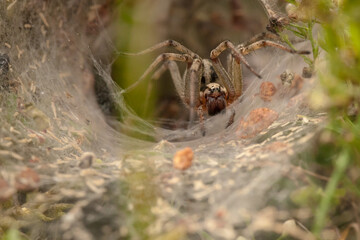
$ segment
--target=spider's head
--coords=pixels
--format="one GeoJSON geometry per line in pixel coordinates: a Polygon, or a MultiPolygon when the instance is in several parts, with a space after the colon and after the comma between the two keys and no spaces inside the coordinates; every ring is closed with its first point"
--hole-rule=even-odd
{"type": "Polygon", "coordinates": [[[205,98],[206,106],[208,113],[210,116],[215,115],[222,111],[222,110],[226,108],[227,103],[226,101],[228,97],[228,94],[225,88],[220,85],[221,84],[215,83],[212,83],[208,84],[203,92],[203,97],[205,98]]]}

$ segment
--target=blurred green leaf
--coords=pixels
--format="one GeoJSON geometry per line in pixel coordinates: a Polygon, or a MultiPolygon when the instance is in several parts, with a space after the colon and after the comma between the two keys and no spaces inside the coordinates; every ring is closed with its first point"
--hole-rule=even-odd
{"type": "MultiPolygon", "coordinates": [[[[339,155],[335,162],[335,169],[326,187],[324,196],[322,197],[321,202],[315,214],[314,233],[316,236],[320,236],[320,232],[324,227],[326,223],[326,219],[329,213],[329,211],[334,205],[334,201],[339,195],[337,195],[338,190],[337,188],[340,181],[344,173],[350,162],[350,154],[348,149],[344,149],[339,155]]],[[[340,191],[340,197],[344,193],[340,191]]]]}
{"type": "Polygon", "coordinates": [[[287,0],[285,1],[296,6],[298,6],[298,2],[295,0],[287,0]]]}
{"type": "Polygon", "coordinates": [[[315,185],[308,185],[310,186],[305,186],[301,188],[297,189],[292,193],[290,197],[293,203],[294,203],[299,206],[303,206],[310,207],[314,209],[316,208],[316,207],[319,203],[323,194],[323,192],[321,188],[315,185]]]}
{"type": "Polygon", "coordinates": [[[22,238],[20,232],[16,229],[12,228],[8,230],[7,231],[1,239],[2,240],[24,240],[23,236],[22,238]]]}

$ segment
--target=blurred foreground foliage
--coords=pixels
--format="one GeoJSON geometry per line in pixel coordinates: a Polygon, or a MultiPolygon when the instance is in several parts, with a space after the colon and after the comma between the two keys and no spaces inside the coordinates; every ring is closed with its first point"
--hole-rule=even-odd
{"type": "Polygon", "coordinates": [[[4,234],[1,238],[1,240],[22,240],[26,238],[21,237],[21,233],[18,230],[14,229],[11,229],[7,231],[6,234],[4,234]]]}
{"type": "MultiPolygon", "coordinates": [[[[310,183],[309,192],[312,188],[314,194],[320,197],[314,211],[314,221],[312,230],[317,238],[323,239],[322,233],[327,229],[336,229],[341,235],[341,239],[359,239],[360,235],[359,209],[360,197],[360,119],[359,115],[360,99],[360,1],[345,0],[341,1],[322,0],[314,1],[305,0],[300,3],[292,1],[296,8],[296,14],[299,20],[306,22],[315,22],[321,24],[321,29],[317,37],[319,46],[325,51],[325,58],[315,62],[315,69],[319,83],[311,95],[310,102],[316,109],[325,110],[329,117],[327,127],[319,134],[319,140],[315,150],[314,158],[310,158],[308,167],[323,175],[329,176],[328,181],[317,181],[310,183]]],[[[315,197],[306,191],[308,196],[315,197]]]]}

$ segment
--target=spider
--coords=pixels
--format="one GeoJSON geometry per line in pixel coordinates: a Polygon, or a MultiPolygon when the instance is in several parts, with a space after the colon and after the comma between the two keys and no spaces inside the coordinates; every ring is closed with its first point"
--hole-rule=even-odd
{"type": "MultiPolygon", "coordinates": [[[[250,40],[246,43],[235,46],[231,41],[227,40],[223,41],[215,48],[211,51],[209,59],[204,59],[183,45],[174,40],[166,40],[140,52],[136,53],[121,53],[127,55],[140,55],[148,53],[164,47],[172,47],[180,53],[162,53],[156,58],[143,74],[138,81],[123,91],[124,92],[129,91],[135,87],[152,72],[156,70],[157,66],[161,63],[163,63],[155,73],[153,78],[157,78],[167,70],[169,70],[176,90],[181,100],[190,109],[189,124],[191,127],[195,120],[197,114],[201,123],[203,135],[205,135],[204,118],[204,114],[211,116],[215,115],[226,110],[227,107],[242,95],[243,85],[241,64],[243,64],[255,75],[259,78],[261,77],[249,64],[244,56],[254,51],[264,47],[274,47],[295,54],[310,54],[310,51],[297,51],[270,40],[258,39],[264,37],[264,33],[250,40]],[[223,66],[219,58],[220,54],[229,48],[230,53],[227,57],[227,71],[223,66]],[[176,62],[183,62],[187,64],[185,72],[181,75],[176,62]]],[[[234,118],[235,112],[233,114],[229,120],[227,127],[232,124],[234,118]]]]}

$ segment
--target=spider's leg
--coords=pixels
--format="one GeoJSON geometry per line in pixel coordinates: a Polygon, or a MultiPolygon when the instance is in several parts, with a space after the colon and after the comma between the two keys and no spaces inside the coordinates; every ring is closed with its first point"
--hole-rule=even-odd
{"type": "Polygon", "coordinates": [[[246,55],[256,50],[260,49],[264,47],[269,47],[267,46],[278,48],[284,51],[295,54],[309,54],[312,52],[305,50],[298,51],[290,48],[278,43],[268,40],[262,40],[251,44],[252,45],[247,46],[243,46],[240,50],[243,55],[246,55]]]}
{"type": "Polygon", "coordinates": [[[197,113],[199,117],[200,125],[200,129],[203,137],[204,136],[205,136],[206,133],[204,121],[204,112],[202,106],[199,106],[197,109],[197,113]]]}
{"type": "Polygon", "coordinates": [[[235,90],[235,97],[234,101],[236,99],[242,95],[243,85],[242,73],[241,64],[234,59],[230,53],[231,60],[229,64],[229,71],[235,90]]]}
{"type": "MultiPolygon", "coordinates": [[[[217,46],[214,50],[211,51],[210,56],[210,57],[212,61],[212,67],[213,65],[215,71],[219,78],[222,83],[227,90],[229,95],[229,99],[231,100],[235,98],[236,93],[234,87],[234,86],[228,73],[223,66],[219,58],[218,58],[221,53],[227,48],[224,43],[223,41],[221,44],[217,46]]],[[[233,61],[232,57],[228,57],[228,60],[227,58],[228,63],[233,61]]],[[[231,67],[229,63],[228,67],[228,71],[231,67]]]]}
{"type": "Polygon", "coordinates": [[[255,72],[250,66],[240,52],[230,41],[224,41],[218,45],[215,49],[211,51],[210,55],[211,61],[212,59],[212,64],[219,78],[227,90],[229,94],[229,101],[230,103],[236,99],[237,97],[241,95],[242,89],[242,75],[240,63],[243,62],[254,74],[260,78],[260,75],[255,72]],[[232,56],[228,58],[228,68],[229,72],[226,72],[219,58],[218,58],[221,53],[228,48],[232,51],[232,56]],[[228,75],[231,74],[231,76],[228,75]]]}
{"type": "Polygon", "coordinates": [[[236,114],[234,108],[231,107],[231,115],[229,119],[228,120],[226,127],[227,128],[233,124],[234,123],[235,115],[236,114]]]}
{"type": "Polygon", "coordinates": [[[161,76],[167,69],[166,62],[158,68],[154,73],[151,78],[148,85],[145,99],[144,103],[143,112],[144,117],[148,108],[148,106],[150,95],[152,91],[153,86],[153,82],[157,81],[161,76]]]}
{"type": "MultiPolygon", "coordinates": [[[[159,70],[163,71],[164,68],[169,70],[176,90],[180,97],[182,101],[185,105],[189,106],[190,110],[190,124],[191,126],[195,119],[195,108],[200,105],[199,95],[200,89],[200,83],[199,79],[202,74],[202,61],[199,59],[195,59],[192,64],[188,64],[188,66],[184,74],[183,78],[181,77],[179,69],[177,65],[174,61],[166,61],[162,67],[159,70]]],[[[202,112],[199,116],[201,122],[203,122],[204,117],[202,112]]]]}
{"type": "Polygon", "coordinates": [[[189,69],[186,73],[185,78],[185,101],[189,103],[190,112],[189,121],[189,126],[192,126],[194,122],[195,118],[195,114],[196,109],[200,104],[200,78],[202,74],[203,68],[202,62],[201,60],[196,58],[193,62],[189,69]]]}
{"type": "Polygon", "coordinates": [[[172,78],[174,86],[176,91],[180,97],[183,103],[186,104],[185,95],[185,84],[184,80],[181,76],[179,69],[176,63],[172,61],[170,61],[166,63],[168,69],[172,78]]]}
{"type": "Polygon", "coordinates": [[[226,63],[227,67],[227,72],[230,73],[232,72],[232,65],[233,57],[230,53],[227,57],[226,62],[227,60],[227,65],[226,63]]]}
{"type": "Polygon", "coordinates": [[[246,46],[250,45],[255,42],[266,39],[278,40],[280,39],[279,36],[271,32],[263,32],[254,36],[250,39],[249,40],[238,45],[235,47],[238,49],[243,48],[241,47],[246,46]]]}
{"type": "Polygon", "coordinates": [[[186,54],[165,53],[164,53],[160,55],[154,60],[154,61],[146,70],[140,78],[133,84],[127,88],[121,91],[121,93],[129,92],[142,82],[150,73],[156,69],[157,65],[164,61],[170,60],[175,61],[191,63],[193,61],[192,57],[186,54]]]}
{"type": "Polygon", "coordinates": [[[175,89],[182,101],[186,106],[187,104],[185,98],[185,85],[184,81],[185,81],[181,76],[179,69],[177,65],[174,61],[167,61],[154,73],[153,78],[153,79],[157,79],[167,70],[169,70],[175,89]]]}
{"type": "MultiPolygon", "coordinates": [[[[259,78],[261,78],[261,76],[257,73],[255,71],[249,64],[242,54],[234,45],[234,44],[227,40],[226,40],[221,43],[214,49],[211,51],[210,56],[211,59],[215,64],[219,65],[219,63],[221,64],[218,58],[218,57],[221,53],[227,49],[229,49],[231,50],[234,57],[239,63],[241,62],[255,75],[259,78]]],[[[224,84],[226,84],[225,81],[224,84]]]]}
{"type": "MultiPolygon", "coordinates": [[[[241,96],[242,94],[243,84],[242,73],[241,64],[240,64],[236,61],[235,60],[232,54],[229,54],[227,57],[227,62],[228,72],[230,76],[230,80],[232,81],[235,91],[235,97],[233,100],[234,100],[241,96]]],[[[228,103],[232,103],[232,101],[231,99],[228,103]]]]}
{"type": "Polygon", "coordinates": [[[231,101],[235,98],[236,94],[236,92],[233,83],[230,78],[229,74],[226,71],[221,62],[219,58],[216,58],[212,60],[212,64],[216,73],[228,92],[229,96],[229,100],[231,101]]]}
{"type": "Polygon", "coordinates": [[[175,61],[168,60],[170,61],[165,61],[154,73],[151,78],[148,85],[147,94],[145,99],[144,108],[144,115],[147,108],[147,105],[154,81],[156,81],[163,75],[165,71],[169,70],[173,83],[175,87],[176,91],[184,104],[187,105],[186,100],[185,102],[184,88],[185,90],[184,84],[184,80],[181,76],[179,69],[175,61]]]}
{"type": "Polygon", "coordinates": [[[174,40],[168,40],[161,42],[151,47],[137,53],[134,53],[118,52],[119,55],[121,55],[136,56],[146,54],[165,47],[172,47],[177,50],[181,53],[190,55],[193,58],[199,57],[199,56],[189,49],[183,45],[178,42],[174,40]]]}

